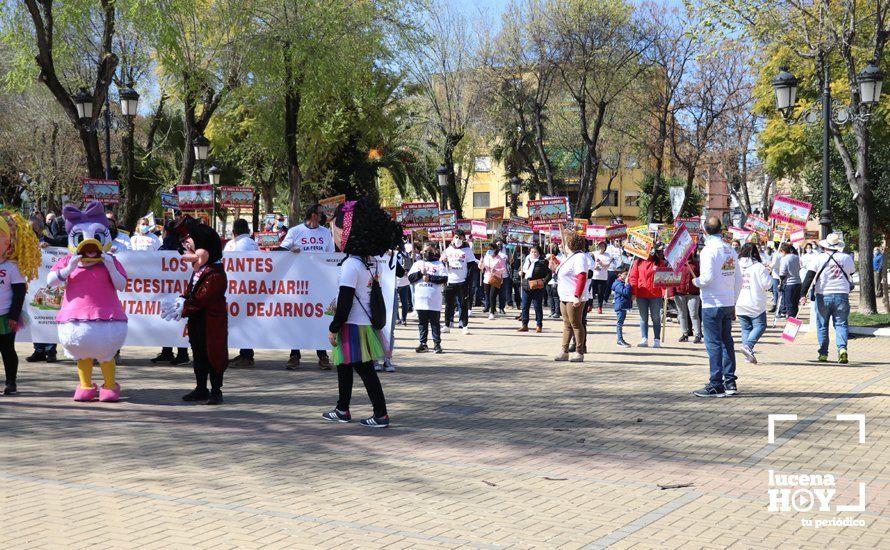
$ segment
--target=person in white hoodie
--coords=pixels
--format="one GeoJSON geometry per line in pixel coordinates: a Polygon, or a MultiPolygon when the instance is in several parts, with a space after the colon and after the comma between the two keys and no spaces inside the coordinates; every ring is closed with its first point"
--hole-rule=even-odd
{"type": "Polygon", "coordinates": [[[741,248],[739,263],[742,276],[742,287],[736,305],[736,314],[740,322],[742,341],[741,349],[748,362],[758,364],[753,349],[765,330],[767,325],[767,294],[772,288],[772,277],[769,269],[762,263],[760,255],[755,244],[747,243],[741,248]]]}
{"type": "Polygon", "coordinates": [[[700,256],[700,276],[693,279],[693,284],[701,289],[703,327],[706,347],[709,356],[710,378],[708,385],[701,389],[693,392],[696,397],[721,397],[738,394],[735,374],[736,366],[732,328],[736,301],[742,286],[742,277],[738,267],[738,256],[722,238],[722,224],[719,218],[711,215],[704,225],[706,236],[705,245],[700,256]]]}

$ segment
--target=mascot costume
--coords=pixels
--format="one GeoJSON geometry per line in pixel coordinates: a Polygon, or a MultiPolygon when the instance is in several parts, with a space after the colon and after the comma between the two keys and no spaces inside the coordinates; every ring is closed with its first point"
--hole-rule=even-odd
{"type": "Polygon", "coordinates": [[[185,402],[202,401],[208,405],[222,404],[223,400],[221,389],[223,382],[223,374],[228,365],[228,311],[225,294],[227,286],[227,277],[221,263],[222,255],[221,239],[216,231],[188,216],[183,216],[174,228],[182,244],[182,258],[193,265],[193,273],[184,295],[177,298],[175,302],[162,304],[162,316],[165,320],[176,321],[187,318],[187,332],[192,351],[196,388],[182,398],[185,402]],[[207,389],[208,376],[210,381],[211,389],[207,389]]]}
{"type": "Polygon", "coordinates": [[[108,221],[101,203],[92,200],[83,211],[71,205],[66,205],[62,212],[68,237],[69,254],[56,262],[48,276],[49,285],[55,287],[65,285],[64,297],[57,318],[59,339],[68,357],[76,360],[80,382],[74,395],[74,401],[92,401],[98,396],[100,401],[115,402],[120,399],[120,387],[115,378],[115,356],[123,345],[127,334],[127,318],[117,295],[126,286],[127,276],[122,265],[108,252],[113,243],[108,221]],[[92,381],[93,360],[99,361],[105,383],[99,389],[92,381]]]}
{"type": "Polygon", "coordinates": [[[0,356],[4,365],[6,379],[3,395],[12,395],[17,393],[18,356],[15,350],[15,334],[22,324],[22,315],[26,292],[26,284],[37,277],[37,271],[41,261],[41,254],[37,237],[27,222],[18,214],[12,211],[0,210],[0,356]]]}

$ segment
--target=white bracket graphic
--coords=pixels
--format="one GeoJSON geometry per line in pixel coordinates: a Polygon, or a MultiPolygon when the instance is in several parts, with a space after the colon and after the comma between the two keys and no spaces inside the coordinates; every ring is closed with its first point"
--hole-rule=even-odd
{"type": "Polygon", "coordinates": [[[855,421],[859,423],[859,443],[864,445],[865,441],[865,414],[836,414],[836,420],[841,421],[855,421]]]}
{"type": "Polygon", "coordinates": [[[769,414],[768,417],[768,443],[773,444],[775,441],[775,421],[795,421],[799,418],[797,414],[769,414]]]}

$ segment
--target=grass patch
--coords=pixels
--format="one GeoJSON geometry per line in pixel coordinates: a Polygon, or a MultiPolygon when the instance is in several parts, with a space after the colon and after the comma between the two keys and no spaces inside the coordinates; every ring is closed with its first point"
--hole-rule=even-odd
{"type": "Polygon", "coordinates": [[[852,326],[877,327],[890,326],[890,314],[883,314],[867,315],[851,312],[849,317],[848,324],[852,326]]]}

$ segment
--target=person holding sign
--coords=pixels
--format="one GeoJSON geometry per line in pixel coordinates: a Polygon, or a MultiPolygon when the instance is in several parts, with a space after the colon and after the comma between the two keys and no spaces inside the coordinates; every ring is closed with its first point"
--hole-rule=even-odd
{"type": "MultiPolygon", "coordinates": [[[[308,252],[313,253],[331,253],[335,251],[335,244],[330,230],[323,225],[328,221],[323,206],[318,203],[314,203],[307,208],[304,218],[304,222],[290,229],[280,244],[279,250],[288,250],[294,253],[308,252]]],[[[301,357],[301,350],[292,349],[285,369],[290,370],[296,370],[300,367],[301,357]]],[[[326,350],[317,350],[318,364],[322,370],[330,370],[332,366],[326,350]]],[[[278,223],[283,224],[283,218],[279,217],[278,223]]]]}
{"type": "Polygon", "coordinates": [[[146,217],[141,217],[138,221],[133,234],[130,238],[130,249],[137,251],[152,251],[160,249],[161,245],[161,239],[152,232],[155,229],[146,217]]]}
{"type": "Polygon", "coordinates": [[[527,332],[530,318],[529,314],[531,306],[534,306],[536,319],[536,333],[543,333],[543,300],[546,287],[551,278],[551,272],[546,261],[541,255],[541,246],[533,245],[523,262],[521,270],[521,279],[522,290],[520,319],[522,324],[517,332],[527,332]]]}
{"type": "Polygon", "coordinates": [[[800,258],[797,251],[791,243],[787,242],[781,244],[780,249],[781,258],[779,266],[780,284],[782,292],[782,301],[786,316],[796,318],[798,314],[801,294],[801,286],[802,282],[800,277],[801,265],[800,258]]]}
{"type": "Polygon", "coordinates": [[[662,309],[664,304],[663,289],[655,286],[655,273],[657,269],[666,265],[659,250],[651,252],[646,260],[636,259],[631,269],[628,280],[633,290],[633,293],[637,300],[637,307],[640,317],[640,324],[641,340],[636,346],[641,347],[649,347],[648,332],[650,317],[653,328],[653,348],[661,348],[661,323],[662,309]]]}
{"type": "MultiPolygon", "coordinates": [[[[234,221],[232,231],[233,237],[225,246],[223,250],[224,255],[235,252],[253,252],[261,250],[250,234],[248,223],[245,219],[240,218],[234,221]]],[[[231,361],[232,367],[253,367],[255,363],[254,358],[254,349],[239,349],[239,355],[231,361]]]]}
{"type": "Polygon", "coordinates": [[[560,301],[560,308],[564,323],[563,327],[562,350],[560,354],[555,357],[555,361],[583,362],[586,351],[586,327],[582,321],[584,308],[590,298],[587,277],[592,263],[589,255],[584,252],[587,243],[584,237],[572,231],[565,231],[563,237],[564,244],[569,254],[556,268],[554,276],[557,280],[557,289],[560,301]],[[576,346],[576,355],[569,359],[569,348],[573,338],[576,346]]]}
{"type": "Polygon", "coordinates": [[[468,325],[469,305],[467,298],[468,285],[467,278],[473,264],[478,265],[478,261],[473,252],[471,247],[465,243],[466,233],[461,229],[457,229],[454,233],[454,237],[450,246],[444,251],[443,258],[448,274],[448,282],[446,286],[444,295],[445,301],[445,325],[441,331],[448,333],[453,323],[455,304],[460,307],[460,316],[459,320],[465,335],[470,333],[468,325]]]}
{"type": "Polygon", "coordinates": [[[704,225],[706,236],[705,245],[701,253],[701,275],[693,279],[693,283],[701,289],[702,309],[705,343],[709,358],[710,368],[710,377],[708,385],[693,392],[696,397],[721,397],[738,394],[735,371],[736,365],[732,327],[732,323],[735,312],[735,305],[742,286],[742,277],[738,267],[738,259],[735,253],[722,237],[722,224],[719,218],[711,215],[704,225]]]}
{"type": "Polygon", "coordinates": [[[489,313],[488,319],[493,320],[496,318],[497,302],[504,280],[507,275],[507,267],[506,256],[502,254],[498,242],[492,241],[489,245],[489,250],[483,257],[481,264],[481,268],[485,293],[487,299],[485,312],[489,313]]]}
{"type": "Polygon", "coordinates": [[[804,304],[810,287],[815,282],[814,293],[816,308],[817,333],[819,343],[818,362],[827,362],[828,358],[829,335],[828,322],[832,317],[837,341],[838,362],[842,364],[848,363],[847,343],[848,337],[848,319],[850,311],[849,295],[853,288],[852,276],[855,270],[853,256],[844,252],[845,244],[838,233],[833,233],[818,243],[823,250],[811,264],[803,283],[804,304]]]}
{"type": "Polygon", "coordinates": [[[442,353],[440,330],[440,315],[442,304],[443,287],[447,282],[447,276],[444,264],[439,260],[440,254],[436,245],[428,241],[424,246],[421,259],[415,261],[410,270],[407,277],[409,281],[414,287],[414,294],[415,310],[418,318],[419,344],[415,351],[420,354],[428,351],[428,335],[431,328],[435,354],[442,353]]]}

